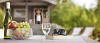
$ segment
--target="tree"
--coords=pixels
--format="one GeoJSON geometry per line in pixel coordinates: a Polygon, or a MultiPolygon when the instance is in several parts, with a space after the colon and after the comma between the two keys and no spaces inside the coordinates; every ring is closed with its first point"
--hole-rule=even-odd
{"type": "Polygon", "coordinates": [[[79,19],[80,15],[80,7],[78,6],[76,6],[72,3],[68,2],[64,2],[61,4],[58,3],[58,4],[54,10],[52,10],[51,15],[51,22],[54,23],[55,23],[62,26],[67,30],[72,30],[70,29],[74,26],[80,26],[78,23],[78,25],[76,24],[80,21],[76,21],[79,19]]]}
{"type": "Polygon", "coordinates": [[[94,37],[96,40],[100,40],[100,36],[99,38],[100,34],[99,36],[100,32],[100,0],[98,0],[98,4],[96,10],[95,11],[95,15],[97,19],[97,22],[95,26],[96,28],[94,31],[94,37]]]}
{"type": "Polygon", "coordinates": [[[51,14],[50,18],[51,16],[51,21],[50,19],[51,23],[55,23],[62,26],[62,28],[63,26],[65,30],[66,29],[69,33],[70,29],[71,31],[73,27],[83,27],[90,26],[94,26],[93,22],[94,24],[92,16],[93,18],[94,15],[94,10],[90,9],[91,10],[87,10],[86,8],[75,5],[69,1],[66,1],[61,4],[59,2],[58,4],[54,10],[52,10],[51,14]]]}
{"type": "Polygon", "coordinates": [[[99,18],[100,14],[100,0],[98,0],[98,4],[96,9],[95,12],[96,16],[98,19],[98,25],[100,25],[100,19],[99,21],[100,17],[99,18]]]}

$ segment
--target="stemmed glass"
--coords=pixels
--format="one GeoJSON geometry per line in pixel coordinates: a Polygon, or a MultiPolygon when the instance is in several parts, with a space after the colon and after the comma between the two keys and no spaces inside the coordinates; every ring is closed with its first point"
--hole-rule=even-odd
{"type": "Polygon", "coordinates": [[[45,36],[47,37],[49,32],[50,32],[51,26],[51,24],[49,23],[42,23],[42,30],[45,36]]]}

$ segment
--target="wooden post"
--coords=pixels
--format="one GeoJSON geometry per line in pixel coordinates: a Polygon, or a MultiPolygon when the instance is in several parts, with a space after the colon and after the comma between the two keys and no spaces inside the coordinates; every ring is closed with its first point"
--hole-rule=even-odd
{"type": "Polygon", "coordinates": [[[25,9],[25,21],[28,22],[28,2],[26,2],[25,9]]]}
{"type": "Polygon", "coordinates": [[[49,5],[48,8],[48,21],[50,24],[50,9],[51,5],[49,5]]]}

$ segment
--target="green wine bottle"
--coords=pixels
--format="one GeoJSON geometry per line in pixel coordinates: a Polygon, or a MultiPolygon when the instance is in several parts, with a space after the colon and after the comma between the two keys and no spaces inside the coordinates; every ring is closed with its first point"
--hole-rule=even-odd
{"type": "Polygon", "coordinates": [[[11,15],[10,14],[10,2],[7,2],[6,5],[6,13],[4,21],[4,39],[10,39],[10,38],[7,34],[8,28],[8,24],[12,19],[11,15]]]}

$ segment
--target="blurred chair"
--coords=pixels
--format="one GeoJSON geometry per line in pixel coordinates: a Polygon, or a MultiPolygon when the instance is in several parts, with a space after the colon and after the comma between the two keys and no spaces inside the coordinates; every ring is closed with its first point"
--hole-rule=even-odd
{"type": "Polygon", "coordinates": [[[81,27],[74,27],[72,32],[71,35],[79,35],[81,31],[83,28],[81,27]]]}
{"type": "Polygon", "coordinates": [[[90,36],[95,28],[93,27],[86,27],[82,34],[81,35],[81,36],[85,36],[86,37],[90,36]]]}

